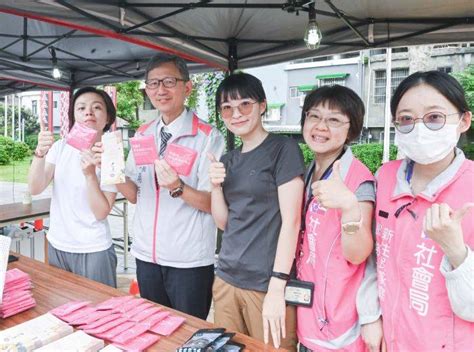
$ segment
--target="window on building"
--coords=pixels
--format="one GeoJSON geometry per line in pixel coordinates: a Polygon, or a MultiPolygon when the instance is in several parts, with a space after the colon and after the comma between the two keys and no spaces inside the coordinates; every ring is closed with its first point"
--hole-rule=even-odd
{"type": "Polygon", "coordinates": [[[38,102],[37,100],[33,100],[32,103],[32,114],[36,116],[37,116],[38,110],[37,112],[38,108],[38,102]]]}
{"type": "Polygon", "coordinates": [[[58,105],[58,102],[56,101],[53,102],[53,107],[56,109],[58,105]]]}
{"type": "Polygon", "coordinates": [[[285,105],[281,103],[269,103],[267,106],[267,111],[264,117],[264,121],[279,121],[281,118],[282,107],[285,105]]]}
{"type": "MultiPolygon", "coordinates": [[[[374,84],[374,93],[373,95],[375,104],[385,104],[386,72],[385,70],[375,71],[374,84]]],[[[409,68],[398,68],[396,69],[392,69],[391,86],[392,94],[398,86],[402,80],[408,76],[409,72],[409,68]]]]}
{"type": "Polygon", "coordinates": [[[299,98],[300,96],[305,95],[305,92],[298,90],[298,87],[296,86],[294,86],[289,88],[290,90],[290,98],[299,98]]]}
{"type": "Polygon", "coordinates": [[[447,73],[448,74],[452,72],[452,67],[448,66],[444,67],[438,67],[437,70],[441,72],[447,73]]]}

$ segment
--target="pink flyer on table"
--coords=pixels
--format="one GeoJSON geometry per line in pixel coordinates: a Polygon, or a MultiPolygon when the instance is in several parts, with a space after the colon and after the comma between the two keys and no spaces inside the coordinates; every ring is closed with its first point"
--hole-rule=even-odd
{"type": "Polygon", "coordinates": [[[156,342],[160,339],[160,337],[154,334],[146,333],[143,334],[124,344],[122,344],[114,343],[113,345],[123,350],[127,351],[136,352],[140,352],[145,350],[156,342]]]}
{"type": "Polygon", "coordinates": [[[85,125],[75,121],[74,125],[66,137],[67,144],[68,144],[77,149],[81,151],[90,149],[94,143],[97,136],[97,131],[85,125]]]}
{"type": "Polygon", "coordinates": [[[154,161],[158,159],[158,155],[154,137],[155,136],[149,135],[147,136],[141,136],[130,138],[129,140],[132,150],[134,159],[137,166],[142,165],[150,165],[154,163],[154,161]]]}
{"type": "Polygon", "coordinates": [[[170,335],[184,323],[185,319],[184,317],[176,316],[169,316],[169,317],[163,320],[148,331],[150,331],[161,335],[168,336],[170,335]]]}
{"type": "Polygon", "coordinates": [[[55,308],[49,312],[57,317],[61,317],[70,314],[75,311],[83,307],[87,306],[90,302],[91,301],[72,301],[55,308]]]}
{"type": "Polygon", "coordinates": [[[110,310],[115,308],[135,298],[132,296],[121,296],[119,297],[113,297],[96,305],[96,309],[99,310],[110,310]]]}
{"type": "Polygon", "coordinates": [[[172,143],[168,145],[164,154],[164,158],[171,167],[180,175],[184,176],[188,176],[191,171],[197,156],[197,151],[192,149],[175,143],[172,143]]]}

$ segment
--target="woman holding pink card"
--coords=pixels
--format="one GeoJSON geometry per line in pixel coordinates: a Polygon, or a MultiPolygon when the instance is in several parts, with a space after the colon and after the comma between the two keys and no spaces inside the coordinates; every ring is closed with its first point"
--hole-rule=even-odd
{"type": "Polygon", "coordinates": [[[284,291],[293,261],[300,222],[300,213],[302,200],[304,164],[301,152],[295,140],[282,136],[269,134],[262,126],[262,117],[266,110],[266,97],[261,83],[256,77],[243,73],[228,76],[219,86],[216,96],[216,108],[228,129],[242,139],[242,146],[225,154],[219,163],[212,155],[209,174],[212,185],[212,214],[218,227],[224,230],[213,292],[215,307],[215,324],[231,330],[247,334],[268,343],[270,333],[276,347],[281,346],[294,351],[296,347],[295,318],[295,309],[285,306],[284,291]]]}
{"type": "Polygon", "coordinates": [[[53,188],[50,213],[50,229],[47,236],[49,264],[111,286],[116,287],[116,270],[117,258],[112,243],[107,217],[113,206],[117,192],[115,186],[100,186],[100,170],[95,166],[93,154],[90,149],[95,141],[99,141],[102,135],[115,122],[116,112],[112,101],[105,91],[90,87],[79,89],[74,95],[69,110],[69,133],[67,137],[55,142],[52,131],[48,131],[40,120],[41,130],[38,136],[38,143],[30,169],[28,179],[31,195],[41,194],[53,180],[53,188]]]}

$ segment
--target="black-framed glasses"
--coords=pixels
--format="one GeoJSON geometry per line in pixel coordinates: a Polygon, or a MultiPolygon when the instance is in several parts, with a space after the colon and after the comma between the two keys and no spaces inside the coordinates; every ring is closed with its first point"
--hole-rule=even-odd
{"type": "Polygon", "coordinates": [[[234,106],[229,105],[224,105],[220,107],[220,112],[222,117],[225,118],[231,118],[233,114],[234,109],[238,109],[239,113],[242,115],[249,115],[253,109],[253,105],[257,103],[257,102],[248,101],[244,101],[234,107],[234,106]]]}
{"type": "Polygon", "coordinates": [[[310,110],[305,113],[306,119],[310,120],[316,124],[317,125],[319,125],[323,120],[327,127],[334,128],[338,128],[346,124],[350,123],[350,121],[344,121],[336,117],[328,117],[324,118],[316,113],[316,112],[310,110]]]}
{"type": "Polygon", "coordinates": [[[417,120],[421,120],[428,129],[435,131],[442,129],[446,123],[447,116],[458,115],[463,113],[459,112],[449,114],[445,114],[441,112],[430,112],[419,118],[415,118],[409,115],[401,115],[396,117],[394,123],[396,129],[401,133],[407,134],[411,132],[414,128],[417,120]]]}
{"type": "Polygon", "coordinates": [[[146,87],[149,89],[157,89],[159,86],[161,82],[165,88],[172,88],[176,86],[178,81],[186,81],[186,80],[174,77],[166,77],[162,79],[149,79],[145,81],[146,87]]]}

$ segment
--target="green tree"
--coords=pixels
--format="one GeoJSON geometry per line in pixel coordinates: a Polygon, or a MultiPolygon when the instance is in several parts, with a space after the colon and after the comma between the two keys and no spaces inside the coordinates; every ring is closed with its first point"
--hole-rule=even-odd
{"type": "Polygon", "coordinates": [[[115,84],[117,91],[117,116],[126,121],[131,129],[136,129],[140,126],[141,122],[139,119],[138,112],[139,107],[143,105],[144,99],[143,94],[139,87],[140,87],[140,81],[129,81],[115,84]]]}
{"type": "MultiPolygon", "coordinates": [[[[460,73],[455,73],[454,76],[461,84],[465,92],[470,111],[474,111],[474,65],[470,64],[464,71],[460,73]]],[[[474,128],[474,125],[471,125],[471,128],[474,128]]]]}

